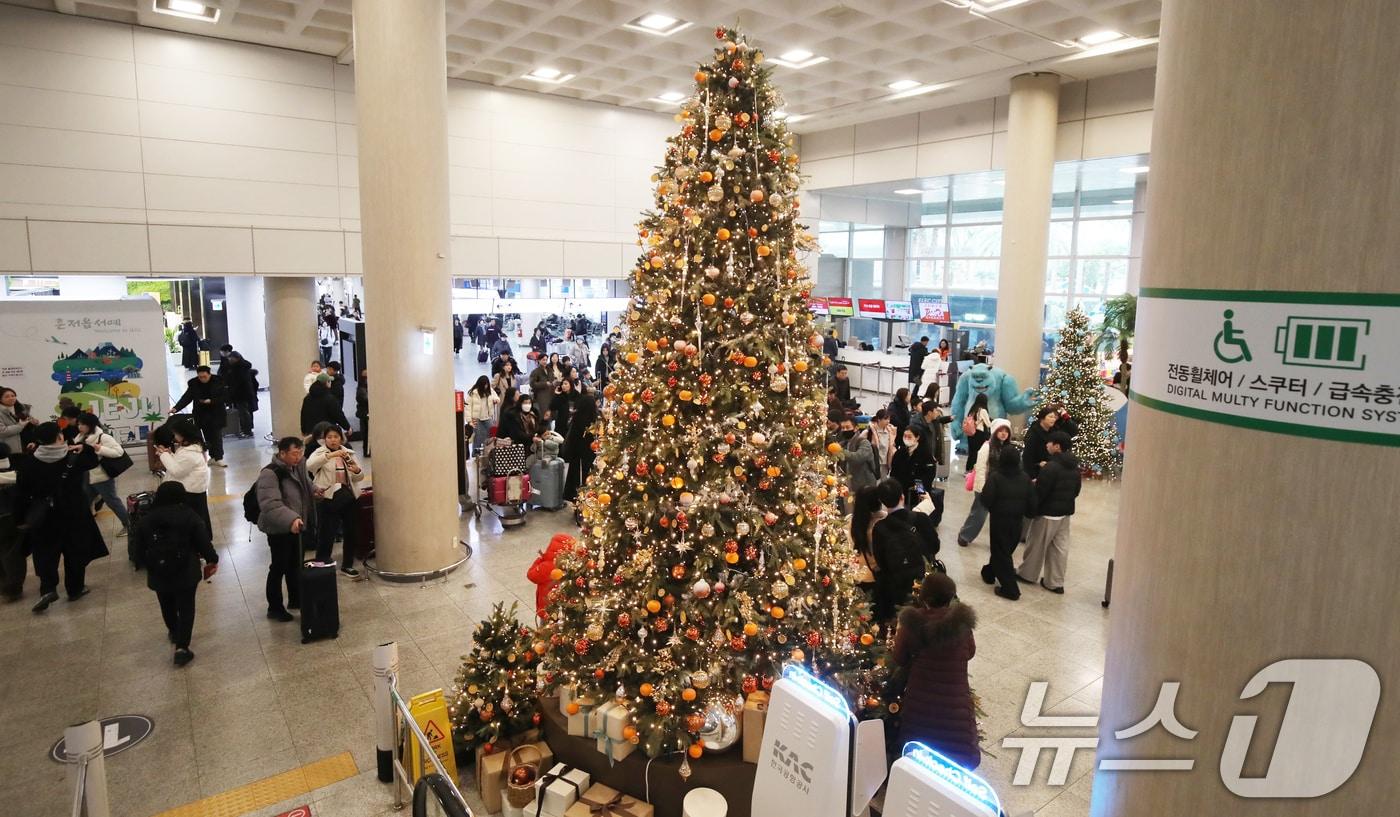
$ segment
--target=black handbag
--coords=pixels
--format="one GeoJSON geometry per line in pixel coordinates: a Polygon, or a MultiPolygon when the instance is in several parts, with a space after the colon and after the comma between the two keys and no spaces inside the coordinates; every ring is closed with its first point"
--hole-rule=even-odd
{"type": "Polygon", "coordinates": [[[120,475],[132,467],[134,463],[130,455],[123,449],[121,456],[116,458],[101,458],[99,461],[99,466],[110,479],[115,479],[120,475]]]}

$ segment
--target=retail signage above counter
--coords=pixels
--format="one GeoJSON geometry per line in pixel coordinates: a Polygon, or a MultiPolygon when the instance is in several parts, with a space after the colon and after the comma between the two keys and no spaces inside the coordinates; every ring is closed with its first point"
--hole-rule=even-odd
{"type": "Polygon", "coordinates": [[[1374,445],[1400,446],[1400,337],[1400,295],[1281,291],[1242,291],[1146,288],[1140,293],[1132,377],[1132,399],[1144,406],[1201,420],[1276,433],[1374,445]]]}
{"type": "Polygon", "coordinates": [[[951,319],[951,315],[947,301],[940,296],[928,296],[914,295],[912,303],[913,310],[920,322],[927,323],[948,323],[951,319]]]}
{"type": "Polygon", "coordinates": [[[834,317],[851,317],[854,313],[854,306],[851,298],[837,297],[829,297],[827,301],[829,309],[829,314],[834,317]]]}
{"type": "Polygon", "coordinates": [[[864,318],[877,318],[882,319],[886,317],[886,301],[877,299],[858,299],[858,316],[864,318]]]}
{"type": "Polygon", "coordinates": [[[888,319],[896,321],[908,321],[912,319],[912,303],[904,301],[886,301],[886,310],[888,319]]]}
{"type": "Polygon", "coordinates": [[[827,315],[829,312],[828,299],[824,297],[813,297],[809,299],[809,308],[815,315],[827,315]]]}

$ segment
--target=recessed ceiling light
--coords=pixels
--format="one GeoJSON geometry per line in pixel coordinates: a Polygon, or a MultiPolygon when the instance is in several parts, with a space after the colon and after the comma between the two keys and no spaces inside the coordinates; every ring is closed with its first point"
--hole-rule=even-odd
{"type": "Polygon", "coordinates": [[[1134,199],[1118,199],[1112,201],[1113,204],[1118,205],[1130,205],[1134,204],[1134,199]]]}
{"type": "Polygon", "coordinates": [[[676,91],[667,91],[653,98],[656,101],[671,104],[677,103],[686,98],[686,94],[676,91]]]}
{"type": "Polygon", "coordinates": [[[1119,169],[1122,172],[1134,174],[1145,174],[1149,172],[1149,166],[1145,165],[1141,165],[1139,166],[1123,167],[1119,169]]]}
{"type": "Polygon", "coordinates": [[[623,25],[624,28],[658,36],[669,36],[690,27],[693,23],[659,13],[648,13],[623,25]]]}
{"type": "Polygon", "coordinates": [[[894,189],[893,193],[897,195],[920,195],[924,192],[921,189],[911,188],[894,189]]]}
{"type": "Polygon", "coordinates": [[[217,22],[221,11],[218,7],[211,8],[204,3],[193,0],[154,0],[152,7],[153,11],[163,14],[207,22],[217,22]]]}
{"type": "Polygon", "coordinates": [[[667,29],[679,21],[675,18],[656,13],[652,13],[644,16],[637,21],[637,24],[648,29],[660,31],[667,29]]]}
{"type": "Polygon", "coordinates": [[[522,77],[534,81],[555,84],[566,82],[574,77],[574,74],[565,74],[557,69],[550,67],[539,67],[522,77]]]}
{"type": "Polygon", "coordinates": [[[796,69],[803,69],[827,61],[828,57],[816,55],[805,49],[797,48],[788,51],[777,57],[768,58],[769,62],[781,66],[796,69]]]}
{"type": "Polygon", "coordinates": [[[791,124],[807,119],[809,115],[801,114],[792,114],[784,113],[783,120],[788,123],[791,124]]]}
{"type": "Polygon", "coordinates": [[[909,90],[917,87],[921,85],[919,81],[911,79],[902,79],[890,83],[886,86],[891,90],[897,92],[909,90]]]}
{"type": "Polygon", "coordinates": [[[1077,40],[1078,44],[1085,46],[1095,46],[1121,39],[1125,36],[1120,32],[1106,29],[1089,33],[1081,37],[1077,40]]]}

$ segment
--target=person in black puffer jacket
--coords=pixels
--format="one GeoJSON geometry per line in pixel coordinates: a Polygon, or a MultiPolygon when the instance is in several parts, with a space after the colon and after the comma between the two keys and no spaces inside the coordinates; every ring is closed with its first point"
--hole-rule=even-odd
{"type": "Polygon", "coordinates": [[[1042,587],[1055,593],[1063,594],[1070,532],[1070,520],[1075,511],[1075,501],[1081,489],[1080,462],[1070,453],[1071,439],[1066,433],[1057,431],[1050,434],[1046,441],[1047,460],[1035,482],[1037,497],[1037,514],[1028,533],[1025,555],[1017,571],[1018,577],[1029,583],[1039,581],[1042,587]]]}
{"type": "Polygon", "coordinates": [[[911,601],[915,583],[923,579],[926,572],[926,561],[936,558],[940,545],[936,527],[930,518],[920,513],[915,513],[904,507],[904,488],[894,479],[886,478],[877,483],[875,491],[886,512],[885,517],[873,526],[870,543],[876,562],[875,578],[876,584],[872,615],[877,623],[885,625],[893,618],[898,609],[911,601]]]}
{"type": "Polygon", "coordinates": [[[307,394],[303,399],[300,415],[300,426],[303,435],[310,435],[317,424],[323,422],[330,422],[342,428],[349,428],[349,422],[344,413],[343,408],[335,399],[326,383],[318,379],[312,383],[307,394]]]}
{"type": "Polygon", "coordinates": [[[989,561],[981,570],[981,578],[988,584],[1000,584],[994,589],[996,594],[1012,601],[1019,599],[1020,593],[1013,562],[1012,555],[1019,541],[1024,519],[1036,516],[1037,496],[1035,487],[1022,469],[1019,450],[1009,443],[999,449],[997,463],[987,463],[988,469],[982,490],[974,499],[985,507],[990,518],[991,551],[989,561]]]}
{"type": "Polygon", "coordinates": [[[164,482],[158,487],[151,509],[136,525],[132,541],[132,560],[147,571],[147,587],[156,593],[169,639],[175,647],[173,662],[182,667],[195,657],[189,649],[195,614],[195,596],[200,580],[212,577],[217,570],[218,556],[212,546],[209,530],[202,519],[186,504],[184,487],[178,482],[164,482]]]}

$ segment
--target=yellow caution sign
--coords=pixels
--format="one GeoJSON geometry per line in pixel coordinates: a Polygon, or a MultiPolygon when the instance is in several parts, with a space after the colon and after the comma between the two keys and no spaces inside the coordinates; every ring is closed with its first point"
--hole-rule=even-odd
{"type": "MultiPolygon", "coordinates": [[[[409,708],[418,726],[428,739],[442,766],[446,769],[454,783],[459,780],[451,736],[451,724],[443,690],[438,689],[414,696],[409,702],[409,708]]],[[[416,782],[418,775],[420,746],[417,740],[408,734],[407,739],[410,745],[408,769],[412,782],[416,782]]],[[[434,771],[430,760],[422,758],[429,771],[434,771]]]]}

